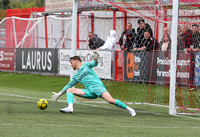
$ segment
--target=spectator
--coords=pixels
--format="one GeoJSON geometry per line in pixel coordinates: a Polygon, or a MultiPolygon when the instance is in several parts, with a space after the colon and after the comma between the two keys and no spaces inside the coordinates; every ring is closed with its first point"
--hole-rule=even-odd
{"type": "Polygon", "coordinates": [[[171,38],[168,27],[164,27],[164,34],[163,39],[165,35],[168,35],[169,41],[171,41],[171,38]]]}
{"type": "Polygon", "coordinates": [[[141,43],[139,47],[140,48],[135,48],[134,51],[149,51],[158,50],[159,45],[156,39],[152,36],[151,35],[151,31],[145,30],[144,31],[144,38],[143,38],[141,43]]]}
{"type": "Polygon", "coordinates": [[[177,36],[178,34],[177,40],[178,44],[177,42],[177,50],[183,50],[183,46],[181,46],[185,44],[183,42],[182,33],[183,33],[181,28],[183,28],[179,25],[178,24],[178,29],[177,36]]]}
{"type": "Polygon", "coordinates": [[[198,51],[200,47],[199,48],[200,40],[200,34],[198,30],[198,25],[197,24],[193,24],[192,26],[192,30],[193,34],[192,32],[193,45],[193,49],[191,50],[195,51],[198,51]]]}
{"type": "Polygon", "coordinates": [[[101,39],[98,37],[97,36],[97,35],[92,32],[89,32],[89,36],[88,34],[89,38],[89,45],[88,45],[90,49],[97,49],[104,45],[105,41],[101,39]]]}
{"type": "Polygon", "coordinates": [[[178,25],[178,34],[176,35],[180,36],[182,33],[181,27],[182,26],[178,25]]]}
{"type": "MultiPolygon", "coordinates": [[[[110,30],[110,36],[108,36],[106,41],[104,45],[98,49],[107,50],[115,50],[116,46],[116,31],[114,30],[110,30]]],[[[113,68],[114,62],[114,55],[115,55],[114,51],[112,51],[111,60],[112,60],[111,63],[111,73],[113,77],[114,75],[114,66],[113,68]]]]}
{"type": "Polygon", "coordinates": [[[168,34],[167,35],[169,34],[169,30],[168,27],[164,27],[164,35],[168,34]]]}
{"type": "Polygon", "coordinates": [[[191,50],[190,47],[193,43],[192,36],[192,30],[188,29],[189,28],[185,25],[184,24],[181,28],[182,32],[181,36],[180,34],[181,38],[180,40],[182,41],[180,43],[182,44],[180,45],[182,50],[189,51],[191,50]]]}
{"type": "MultiPolygon", "coordinates": [[[[126,27],[126,30],[124,30],[119,40],[120,47],[123,51],[124,49],[126,52],[128,47],[126,47],[127,37],[127,33],[128,31],[132,33],[131,37],[132,35],[132,40],[134,38],[135,40],[136,36],[135,29],[132,28],[132,24],[130,23],[128,23],[126,27]]],[[[136,40],[132,41],[135,42],[135,41],[136,40]]],[[[134,44],[133,42],[132,45],[134,44]]]]}
{"type": "Polygon", "coordinates": [[[171,44],[170,35],[167,34],[166,33],[160,42],[160,46],[159,46],[161,51],[164,51],[171,50],[171,44]]]}
{"type": "Polygon", "coordinates": [[[111,50],[115,50],[116,46],[116,31],[114,30],[110,30],[110,36],[108,36],[106,41],[104,45],[98,49],[111,50]]]}
{"type": "Polygon", "coordinates": [[[130,51],[133,50],[135,42],[135,38],[136,38],[132,32],[131,31],[127,31],[127,37],[125,47],[126,47],[126,51],[130,51]]]}
{"type": "Polygon", "coordinates": [[[200,24],[198,28],[199,34],[200,32],[200,24]]]}
{"type": "Polygon", "coordinates": [[[171,50],[171,36],[170,36],[168,27],[165,27],[164,30],[164,35],[160,42],[159,47],[161,48],[159,49],[163,51],[170,50],[171,50]]]}
{"type": "Polygon", "coordinates": [[[153,32],[150,25],[147,23],[145,23],[144,19],[139,19],[138,21],[139,27],[137,29],[137,35],[136,40],[137,44],[136,42],[136,48],[138,48],[141,44],[142,41],[144,37],[144,30],[145,30],[149,31],[150,35],[151,38],[153,36],[153,32]]]}

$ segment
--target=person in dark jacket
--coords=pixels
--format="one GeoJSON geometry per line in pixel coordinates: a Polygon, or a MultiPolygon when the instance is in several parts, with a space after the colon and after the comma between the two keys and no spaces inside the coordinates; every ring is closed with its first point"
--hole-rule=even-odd
{"type": "Polygon", "coordinates": [[[139,27],[137,29],[136,46],[137,49],[141,44],[142,41],[144,37],[144,30],[146,30],[150,33],[150,37],[154,36],[153,35],[153,32],[151,26],[147,23],[145,23],[144,19],[139,19],[138,22],[139,27]]]}
{"type": "Polygon", "coordinates": [[[191,51],[191,46],[193,45],[192,32],[193,34],[192,30],[188,29],[189,28],[185,25],[183,25],[181,29],[182,30],[182,34],[180,35],[179,44],[180,48],[179,49],[187,51],[191,51]]]}
{"type": "Polygon", "coordinates": [[[130,43],[128,44],[126,43],[127,41],[130,42],[130,40],[128,40],[127,33],[128,31],[129,35],[129,39],[131,35],[133,41],[134,38],[134,43],[137,36],[135,32],[135,30],[136,29],[132,28],[132,24],[130,23],[128,23],[126,27],[126,31],[125,29],[121,35],[121,36],[119,40],[119,44],[122,51],[123,50],[127,51],[127,49],[130,50],[127,48],[130,48],[126,46],[131,44],[130,43]]]}
{"type": "Polygon", "coordinates": [[[158,50],[159,48],[159,44],[156,39],[152,36],[151,37],[151,32],[147,30],[144,30],[144,38],[143,38],[139,47],[134,49],[134,51],[149,51],[158,50]]]}
{"type": "Polygon", "coordinates": [[[192,27],[193,35],[192,33],[193,45],[193,51],[199,51],[200,49],[200,34],[198,30],[198,25],[197,24],[193,24],[192,27]]]}
{"type": "Polygon", "coordinates": [[[126,47],[126,51],[132,51],[133,50],[135,45],[135,41],[136,37],[135,36],[131,31],[127,31],[127,37],[125,47],[126,47]]]}
{"type": "Polygon", "coordinates": [[[88,34],[89,38],[89,45],[88,45],[90,49],[97,49],[104,45],[105,41],[100,38],[95,34],[93,32],[89,32],[89,36],[88,34]]]}

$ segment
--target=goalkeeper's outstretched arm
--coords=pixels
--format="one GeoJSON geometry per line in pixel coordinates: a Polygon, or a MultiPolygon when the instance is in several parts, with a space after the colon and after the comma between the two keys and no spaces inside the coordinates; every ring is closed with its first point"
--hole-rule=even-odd
{"type": "Polygon", "coordinates": [[[65,93],[66,93],[67,89],[72,87],[77,84],[77,81],[76,80],[72,78],[72,80],[59,92],[58,93],[52,92],[54,94],[51,96],[53,101],[57,101],[57,99],[65,93]]]}
{"type": "Polygon", "coordinates": [[[87,64],[89,68],[92,68],[97,66],[98,65],[98,61],[99,55],[96,51],[94,51],[92,57],[94,61],[91,62],[87,64]]]}

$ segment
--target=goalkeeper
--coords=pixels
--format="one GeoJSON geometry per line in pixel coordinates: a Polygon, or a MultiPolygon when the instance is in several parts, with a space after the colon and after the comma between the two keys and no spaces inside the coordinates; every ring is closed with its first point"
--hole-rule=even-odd
{"type": "Polygon", "coordinates": [[[74,95],[85,98],[90,99],[94,99],[100,97],[107,101],[108,102],[117,106],[124,109],[128,110],[131,115],[131,116],[135,116],[136,114],[134,110],[126,105],[124,103],[117,99],[113,99],[112,97],[106,89],[104,85],[96,74],[93,70],[92,68],[97,66],[98,64],[98,58],[99,56],[97,52],[94,52],[93,56],[94,60],[95,61],[90,62],[86,62],[83,64],[82,65],[82,61],[79,56],[74,56],[70,58],[71,67],[75,70],[77,69],[78,70],[77,73],[75,73],[71,81],[58,93],[52,92],[54,94],[51,96],[53,101],[57,101],[58,98],[65,93],[66,93],[67,99],[68,107],[61,109],[60,108],[60,112],[67,113],[72,113],[73,111],[73,109],[74,95]],[[86,87],[86,89],[70,88],[72,87],[78,83],[78,82],[82,84],[86,87]]]}

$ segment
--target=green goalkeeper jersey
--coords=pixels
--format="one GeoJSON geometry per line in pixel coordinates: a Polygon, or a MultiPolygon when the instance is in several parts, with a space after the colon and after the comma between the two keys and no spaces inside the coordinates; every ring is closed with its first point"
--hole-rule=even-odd
{"type": "Polygon", "coordinates": [[[79,69],[77,73],[76,72],[72,79],[62,90],[63,93],[65,93],[67,89],[72,87],[78,83],[80,83],[84,85],[85,87],[86,88],[90,90],[91,89],[93,89],[99,87],[103,87],[101,86],[105,87],[104,85],[96,74],[92,68],[97,66],[98,64],[98,62],[97,62],[91,61],[93,62],[85,62],[79,69]]]}

